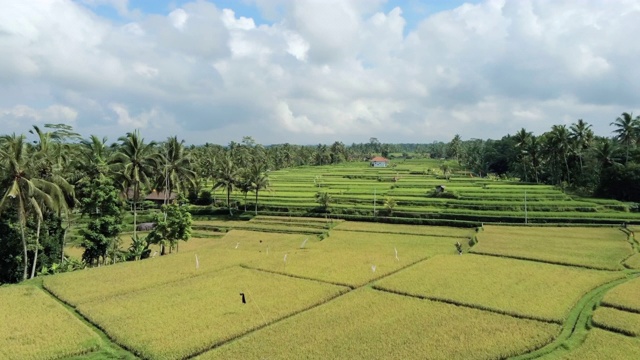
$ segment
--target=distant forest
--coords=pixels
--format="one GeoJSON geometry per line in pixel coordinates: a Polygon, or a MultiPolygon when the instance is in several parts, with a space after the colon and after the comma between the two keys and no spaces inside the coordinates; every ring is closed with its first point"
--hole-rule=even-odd
{"type": "MultiPolygon", "coordinates": [[[[367,143],[346,145],[337,141],[332,144],[304,145],[281,144],[265,146],[258,144],[250,137],[225,145],[189,145],[174,136],[162,142],[146,141],[138,131],[128,133],[114,142],[95,136],[83,138],[67,125],[33,126],[28,134],[0,135],[0,282],[14,282],[43,273],[60,271],[61,264],[70,267],[77,265],[65,260],[63,249],[73,219],[80,214],[90,221],[82,232],[85,263],[103,262],[108,251],[113,251],[125,217],[131,217],[135,226],[139,199],[153,189],[185,195],[180,201],[197,204],[213,189],[224,189],[227,194],[234,191],[258,193],[267,187],[270,171],[297,166],[316,166],[366,160],[376,155],[387,157],[397,164],[408,157],[426,157],[458,162],[456,166],[480,177],[489,176],[514,179],[527,183],[550,184],[581,195],[611,198],[632,202],[630,209],[638,211],[640,200],[640,116],[623,113],[612,121],[610,136],[596,136],[587,122],[578,120],[570,126],[554,125],[549,131],[537,136],[524,129],[496,140],[463,140],[457,134],[449,143],[437,142],[426,144],[385,144],[372,137],[367,143]]],[[[137,259],[144,248],[135,239],[129,253],[137,259]]],[[[163,211],[176,213],[176,218],[185,217],[178,207],[163,211]]],[[[156,240],[171,246],[166,237],[161,236],[156,240]]]]}

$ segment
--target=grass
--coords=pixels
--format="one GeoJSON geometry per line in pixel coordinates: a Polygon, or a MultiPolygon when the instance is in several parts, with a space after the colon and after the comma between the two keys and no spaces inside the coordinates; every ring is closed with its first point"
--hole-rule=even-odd
{"type": "Polygon", "coordinates": [[[502,358],[537,348],[551,340],[558,333],[559,326],[530,320],[520,320],[507,316],[386,293],[365,288],[352,292],[328,303],[285,320],[203,354],[197,359],[275,359],[296,358],[315,359],[360,358],[364,359],[383,358],[393,359],[412,358],[447,359],[475,359],[502,358]]]}
{"type": "Polygon", "coordinates": [[[599,360],[603,359],[632,360],[640,358],[640,340],[630,337],[595,328],[589,331],[585,342],[578,347],[569,352],[568,351],[557,353],[553,353],[544,359],[581,360],[599,360]]]}
{"type": "Polygon", "coordinates": [[[552,263],[574,265],[601,269],[616,270],[623,269],[621,262],[626,258],[633,254],[633,249],[627,241],[624,233],[615,228],[547,227],[487,226],[478,235],[479,243],[473,248],[472,252],[543,261],[552,263]]]}
{"type": "Polygon", "coordinates": [[[585,293],[599,285],[625,276],[621,273],[606,272],[509,259],[473,255],[453,256],[439,256],[405,270],[377,283],[376,287],[390,291],[475,307],[526,318],[532,318],[559,323],[564,321],[569,311],[585,293]]]}
{"type": "Polygon", "coordinates": [[[636,278],[615,288],[606,294],[601,304],[608,306],[624,310],[640,313],[640,277],[636,278]]]}
{"type": "Polygon", "coordinates": [[[175,283],[81,304],[78,311],[97,324],[118,343],[123,345],[142,357],[157,359],[178,359],[198,353],[279,319],[326,301],[344,292],[346,288],[235,267],[218,272],[214,272],[175,283]],[[242,304],[239,292],[246,294],[247,304],[242,304]]]}
{"type": "Polygon", "coordinates": [[[333,229],[327,239],[320,241],[310,239],[302,250],[299,245],[294,248],[282,249],[277,252],[271,252],[272,256],[249,262],[249,266],[269,271],[283,273],[295,276],[320,280],[355,287],[407,266],[419,260],[435,255],[455,252],[455,242],[460,239],[454,238],[411,235],[397,235],[344,231],[333,229]],[[398,259],[394,256],[397,249],[398,259]],[[284,255],[288,256],[285,263],[284,255]]]}
{"type": "Polygon", "coordinates": [[[0,311],[0,359],[57,359],[70,356],[89,353],[99,348],[101,344],[99,336],[92,331],[55,300],[36,287],[32,286],[8,286],[0,288],[0,297],[2,304],[0,311]]]}
{"type": "Polygon", "coordinates": [[[602,328],[623,334],[637,337],[640,336],[640,314],[632,313],[608,307],[600,307],[594,312],[592,320],[593,324],[602,328]]]}

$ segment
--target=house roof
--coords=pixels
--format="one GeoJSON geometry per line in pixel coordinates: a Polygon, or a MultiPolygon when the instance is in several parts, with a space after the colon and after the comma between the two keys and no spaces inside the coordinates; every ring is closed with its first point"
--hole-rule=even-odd
{"type": "Polygon", "coordinates": [[[375,157],[374,157],[369,161],[376,162],[389,162],[389,160],[383,157],[377,156],[375,157]]]}
{"type": "MultiPolygon", "coordinates": [[[[166,191],[158,191],[154,190],[144,199],[149,200],[165,200],[166,191]]],[[[170,200],[174,200],[177,196],[176,193],[172,192],[166,198],[170,200]]]]}

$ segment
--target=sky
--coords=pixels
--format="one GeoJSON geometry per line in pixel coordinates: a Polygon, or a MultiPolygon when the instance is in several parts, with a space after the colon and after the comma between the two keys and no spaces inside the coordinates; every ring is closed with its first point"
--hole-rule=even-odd
{"type": "Polygon", "coordinates": [[[451,140],[457,133],[464,139],[498,139],[524,128],[539,136],[556,124],[570,125],[583,118],[599,136],[612,136],[612,122],[623,112],[640,112],[640,0],[494,0],[478,1],[403,0],[195,0],[0,0],[0,133],[25,133],[34,125],[65,122],[84,136],[93,134],[113,140],[138,128],[146,140],[162,140],[175,135],[191,144],[239,142],[246,135],[263,144],[291,143],[302,144],[368,142],[371,136],[388,143],[426,143],[451,140]]]}

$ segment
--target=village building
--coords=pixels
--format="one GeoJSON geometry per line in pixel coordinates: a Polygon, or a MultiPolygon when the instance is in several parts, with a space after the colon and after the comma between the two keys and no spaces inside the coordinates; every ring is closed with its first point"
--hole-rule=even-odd
{"type": "Polygon", "coordinates": [[[387,167],[389,160],[383,157],[377,156],[375,157],[373,157],[370,161],[370,165],[373,167],[387,167]]]}

